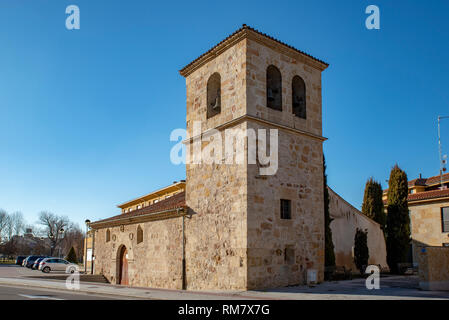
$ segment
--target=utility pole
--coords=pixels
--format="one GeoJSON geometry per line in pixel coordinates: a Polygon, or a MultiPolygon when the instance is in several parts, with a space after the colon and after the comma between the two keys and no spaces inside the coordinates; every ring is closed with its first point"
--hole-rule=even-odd
{"type": "Polygon", "coordinates": [[[440,188],[442,191],[443,187],[443,171],[445,171],[445,158],[443,161],[442,148],[441,141],[440,122],[443,119],[449,118],[449,116],[438,116],[438,144],[439,150],[440,170],[440,188]]]}

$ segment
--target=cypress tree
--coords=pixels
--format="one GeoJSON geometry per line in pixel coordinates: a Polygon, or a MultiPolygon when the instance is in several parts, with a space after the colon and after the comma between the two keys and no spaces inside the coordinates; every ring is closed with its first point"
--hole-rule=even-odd
{"type": "Polygon", "coordinates": [[[387,212],[386,239],[387,253],[387,260],[391,273],[398,274],[399,272],[398,263],[402,263],[407,261],[407,254],[409,249],[410,239],[410,220],[407,202],[408,192],[408,179],[406,173],[399,168],[396,164],[391,171],[389,181],[387,212]]]}
{"type": "Polygon", "coordinates": [[[330,226],[331,221],[329,209],[329,194],[327,186],[327,182],[326,165],[324,155],[323,157],[323,180],[324,202],[324,218],[325,224],[325,266],[330,267],[335,266],[335,260],[334,247],[332,237],[332,232],[330,226]]]}
{"type": "Polygon", "coordinates": [[[74,249],[73,246],[72,246],[66,258],[67,261],[74,263],[78,263],[78,260],[74,249]]]}
{"type": "Polygon", "coordinates": [[[358,228],[357,229],[354,240],[354,263],[362,275],[363,271],[363,266],[367,266],[368,265],[369,255],[369,250],[367,242],[367,230],[364,231],[358,228]]]}
{"type": "Polygon", "coordinates": [[[381,184],[370,177],[366,183],[363,202],[362,209],[363,214],[372,219],[381,225],[382,230],[385,230],[386,219],[382,197],[383,194],[381,184]]]}

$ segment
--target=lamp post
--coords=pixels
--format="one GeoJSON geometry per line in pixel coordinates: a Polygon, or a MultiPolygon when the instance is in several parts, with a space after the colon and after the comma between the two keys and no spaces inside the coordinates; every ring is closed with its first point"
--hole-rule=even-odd
{"type": "Polygon", "coordinates": [[[85,257],[84,261],[85,271],[85,275],[87,272],[87,243],[88,229],[91,221],[88,219],[86,219],[85,222],[86,226],[85,243],[85,257]]]}
{"type": "MultiPolygon", "coordinates": [[[[65,232],[64,228],[62,228],[58,231],[62,238],[60,239],[63,239],[64,233],[65,232]]],[[[61,258],[61,245],[59,245],[58,252],[58,257],[61,258]]]]}
{"type": "Polygon", "coordinates": [[[442,149],[441,141],[440,124],[441,119],[444,119],[449,118],[449,116],[438,116],[438,143],[439,151],[440,169],[440,188],[442,191],[443,187],[443,171],[445,171],[445,167],[444,167],[446,159],[443,160],[442,149]]]}

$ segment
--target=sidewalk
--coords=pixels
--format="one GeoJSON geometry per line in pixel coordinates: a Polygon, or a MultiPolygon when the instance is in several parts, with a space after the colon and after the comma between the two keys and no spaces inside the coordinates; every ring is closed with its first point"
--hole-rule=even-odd
{"type": "MultiPolygon", "coordinates": [[[[437,292],[421,291],[406,284],[415,279],[402,277],[389,277],[382,280],[380,290],[366,290],[363,279],[335,282],[326,282],[315,287],[299,286],[274,289],[262,291],[189,291],[147,288],[133,288],[107,284],[81,282],[79,292],[104,295],[119,296],[138,299],[173,300],[288,300],[384,300],[449,299],[449,292],[437,292]]],[[[0,284],[5,285],[44,288],[69,291],[65,285],[65,281],[44,279],[35,280],[20,278],[0,278],[0,284]]]]}

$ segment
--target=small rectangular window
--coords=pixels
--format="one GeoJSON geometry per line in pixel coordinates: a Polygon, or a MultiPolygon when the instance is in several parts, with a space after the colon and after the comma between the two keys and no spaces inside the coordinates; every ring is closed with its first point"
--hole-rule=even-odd
{"type": "Polygon", "coordinates": [[[441,207],[442,223],[442,232],[449,232],[449,207],[443,207],[442,209],[441,207]]]}
{"type": "Polygon", "coordinates": [[[281,207],[280,209],[281,211],[281,219],[291,219],[291,200],[281,199],[280,203],[281,207]]]}

